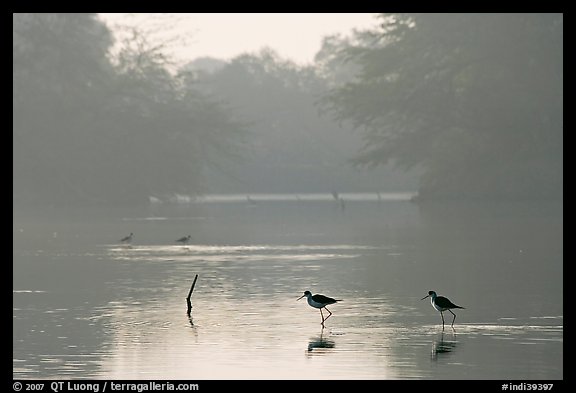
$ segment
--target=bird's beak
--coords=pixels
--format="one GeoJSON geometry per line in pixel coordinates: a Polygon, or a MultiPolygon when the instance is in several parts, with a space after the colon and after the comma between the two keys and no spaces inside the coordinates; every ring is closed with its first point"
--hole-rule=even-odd
{"type": "Polygon", "coordinates": [[[420,300],[423,300],[429,297],[429,295],[427,295],[420,300]]]}
{"type": "Polygon", "coordinates": [[[296,300],[298,300],[302,299],[305,295],[303,295],[296,300]]]}

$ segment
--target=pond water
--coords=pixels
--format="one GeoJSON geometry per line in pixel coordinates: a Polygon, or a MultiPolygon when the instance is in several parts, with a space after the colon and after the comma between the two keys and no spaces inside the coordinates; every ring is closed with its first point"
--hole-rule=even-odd
{"type": "Polygon", "coordinates": [[[426,379],[563,379],[563,276],[562,205],[550,203],[504,203],[490,206],[452,203],[420,206],[400,198],[319,198],[293,197],[221,199],[169,206],[155,203],[143,209],[75,209],[13,210],[13,377],[20,379],[90,378],[101,379],[426,379]],[[322,329],[320,312],[298,298],[307,290],[343,300],[329,307],[333,314],[322,329]],[[452,314],[445,312],[446,325],[443,330],[440,314],[423,298],[431,289],[462,306],[451,329],[452,314]],[[192,315],[186,315],[186,297],[195,275],[199,275],[192,297],[192,315]],[[135,235],[131,245],[117,243],[132,231],[135,235]],[[191,234],[190,244],[176,244],[175,239],[191,234]]]}

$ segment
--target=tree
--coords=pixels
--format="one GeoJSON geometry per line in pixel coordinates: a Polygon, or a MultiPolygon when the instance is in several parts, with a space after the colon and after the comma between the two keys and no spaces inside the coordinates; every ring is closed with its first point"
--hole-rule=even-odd
{"type": "Polygon", "coordinates": [[[103,100],[106,83],[112,72],[107,56],[107,51],[112,42],[112,36],[106,27],[97,21],[94,14],[13,14],[13,164],[14,192],[18,201],[30,201],[36,199],[67,200],[66,195],[81,193],[81,189],[75,186],[73,178],[79,178],[84,165],[85,142],[90,139],[94,117],[92,108],[103,100]]]}
{"type": "Polygon", "coordinates": [[[404,168],[423,167],[427,171],[422,179],[420,192],[422,197],[472,197],[509,198],[537,196],[548,197],[560,195],[562,185],[562,110],[563,104],[562,75],[563,17],[559,14],[381,14],[382,23],[379,29],[358,33],[355,42],[349,45],[341,57],[359,65],[361,70],[356,79],[336,88],[324,99],[323,104],[338,120],[347,121],[364,130],[365,146],[356,159],[356,164],[374,166],[390,162],[404,168]]]}
{"type": "Polygon", "coordinates": [[[359,31],[354,31],[351,36],[344,36],[340,34],[330,35],[323,38],[321,47],[314,57],[314,64],[320,77],[324,79],[330,88],[340,87],[344,84],[353,80],[360,71],[358,63],[346,56],[347,50],[352,46],[363,44],[363,34],[359,31]]]}
{"type": "Polygon", "coordinates": [[[408,177],[385,171],[360,173],[348,164],[349,157],[362,145],[359,136],[350,132],[349,128],[342,127],[327,117],[319,115],[317,102],[333,81],[325,79],[317,66],[301,66],[280,56],[268,47],[258,52],[242,54],[225,63],[219,63],[213,59],[209,63],[194,61],[185,67],[189,74],[187,83],[216,100],[227,102],[237,119],[247,123],[250,148],[241,164],[228,171],[212,171],[211,179],[219,179],[216,190],[231,192],[329,192],[335,189],[341,191],[370,191],[412,189],[408,177]]]}
{"type": "Polygon", "coordinates": [[[249,126],[250,155],[245,157],[242,166],[238,166],[232,171],[222,171],[214,177],[223,179],[218,187],[229,192],[293,192],[313,189],[318,184],[311,184],[310,176],[313,172],[325,170],[325,163],[333,161],[331,148],[333,143],[324,140],[327,128],[331,127],[331,132],[336,127],[331,121],[320,118],[316,112],[315,101],[325,89],[325,84],[312,67],[302,67],[289,60],[282,58],[270,48],[266,48],[255,54],[242,54],[212,72],[202,72],[196,71],[189,85],[194,86],[215,99],[226,102],[239,120],[245,122],[249,126]]]}
{"type": "Polygon", "coordinates": [[[14,194],[18,202],[124,204],[145,203],[149,197],[177,193],[195,194],[202,191],[203,171],[208,162],[218,160],[206,154],[206,146],[218,145],[221,150],[240,151],[237,141],[241,138],[243,124],[232,121],[225,107],[198,92],[184,87],[182,80],[168,71],[169,59],[163,54],[162,47],[151,45],[138,30],[122,44],[116,56],[109,51],[114,40],[111,33],[94,14],[14,14],[13,41],[14,64],[13,73],[14,194]]]}

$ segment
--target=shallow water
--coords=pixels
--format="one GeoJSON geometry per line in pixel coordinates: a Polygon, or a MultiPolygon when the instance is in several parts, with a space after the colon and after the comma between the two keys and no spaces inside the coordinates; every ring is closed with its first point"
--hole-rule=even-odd
{"type": "Polygon", "coordinates": [[[421,208],[407,201],[350,200],[344,205],[328,200],[278,198],[270,200],[201,203],[178,206],[154,206],[139,210],[46,210],[37,214],[15,211],[13,237],[13,378],[216,379],[563,379],[562,207],[538,204],[509,204],[496,206],[444,205],[421,208]],[[450,312],[444,313],[447,324],[443,331],[440,316],[427,301],[419,300],[433,289],[461,306],[452,330],[450,312]],[[308,306],[305,299],[297,301],[305,289],[343,300],[329,307],[333,314],[322,330],[320,312],[308,306]],[[196,273],[200,276],[192,295],[193,313],[187,317],[185,298],[196,273]],[[118,239],[134,231],[133,245],[118,245],[118,239]],[[176,245],[174,240],[191,233],[190,245],[176,245]]]}

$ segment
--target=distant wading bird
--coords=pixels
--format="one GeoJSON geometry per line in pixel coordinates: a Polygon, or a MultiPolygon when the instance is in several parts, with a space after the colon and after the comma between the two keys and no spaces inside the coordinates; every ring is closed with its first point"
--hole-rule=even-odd
{"type": "Polygon", "coordinates": [[[177,243],[186,244],[190,241],[191,237],[191,235],[188,235],[176,240],[177,243]]]}
{"type": "Polygon", "coordinates": [[[447,310],[453,315],[453,320],[451,325],[452,329],[456,316],[450,309],[463,309],[465,308],[454,304],[447,298],[442,296],[438,296],[435,291],[429,291],[427,295],[420,300],[423,300],[429,297],[431,298],[431,304],[435,309],[441,313],[443,330],[444,328],[444,323],[443,312],[447,310]]]}
{"type": "Polygon", "coordinates": [[[337,300],[320,294],[312,295],[310,291],[305,291],[303,295],[296,300],[299,300],[306,296],[308,304],[312,307],[319,309],[322,317],[322,321],[321,324],[324,328],[324,323],[332,314],[329,309],[326,308],[327,305],[335,304],[337,301],[343,301],[339,299],[337,300]],[[322,312],[322,308],[325,308],[329,314],[325,319],[322,312]]]}
{"type": "Polygon", "coordinates": [[[134,233],[129,233],[131,234],[121,239],[120,242],[126,244],[130,244],[132,242],[133,234],[134,233]]]}

